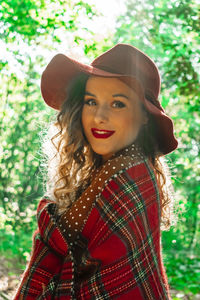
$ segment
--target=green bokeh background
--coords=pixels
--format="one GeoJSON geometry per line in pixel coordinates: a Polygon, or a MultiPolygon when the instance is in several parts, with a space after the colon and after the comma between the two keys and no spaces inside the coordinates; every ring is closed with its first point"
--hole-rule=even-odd
{"type": "Polygon", "coordinates": [[[92,24],[93,20],[102,17],[97,9],[85,1],[50,0],[46,1],[38,0],[10,0],[4,1],[0,0],[0,47],[4,50],[5,56],[1,52],[0,61],[0,197],[0,253],[7,263],[10,273],[19,273],[24,269],[26,261],[29,257],[32,241],[32,234],[36,226],[35,210],[43,192],[41,165],[41,130],[43,134],[54,112],[45,105],[40,94],[40,81],[41,71],[54,53],[71,51],[77,47],[80,51],[80,57],[84,62],[92,59],[118,42],[129,43],[141,49],[156,61],[161,73],[162,81],[160,100],[163,106],[174,120],[175,133],[179,141],[179,148],[171,154],[166,157],[171,170],[175,193],[175,205],[177,220],[177,224],[168,231],[162,233],[163,255],[171,288],[177,291],[177,295],[172,299],[180,299],[184,295],[191,299],[200,292],[199,284],[200,280],[199,240],[200,240],[199,220],[200,176],[200,86],[199,82],[200,60],[200,6],[197,1],[177,0],[139,1],[129,0],[125,1],[126,10],[116,19],[116,27],[100,38],[92,24]]]}

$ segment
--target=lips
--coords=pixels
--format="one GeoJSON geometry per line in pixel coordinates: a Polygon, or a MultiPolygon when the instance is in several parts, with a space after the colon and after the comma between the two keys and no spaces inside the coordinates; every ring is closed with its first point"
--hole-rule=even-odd
{"type": "Polygon", "coordinates": [[[115,131],[105,130],[93,128],[91,130],[94,137],[97,138],[104,138],[102,139],[108,138],[112,135],[113,135],[115,131]]]}

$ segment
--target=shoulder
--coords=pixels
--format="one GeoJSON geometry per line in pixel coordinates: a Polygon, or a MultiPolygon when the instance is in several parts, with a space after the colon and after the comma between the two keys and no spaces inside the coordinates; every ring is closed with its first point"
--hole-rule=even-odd
{"type": "Polygon", "coordinates": [[[103,201],[104,204],[114,202],[112,203],[117,203],[118,201],[123,200],[123,203],[130,200],[132,201],[136,201],[139,203],[147,204],[151,201],[159,205],[159,190],[153,166],[148,159],[142,161],[135,164],[131,164],[129,167],[120,170],[111,176],[105,181],[104,186],[101,192],[99,201],[103,201]]]}
{"type": "Polygon", "coordinates": [[[51,208],[55,208],[53,209],[55,210],[57,206],[55,201],[52,200],[47,197],[43,197],[45,198],[42,198],[39,202],[37,209],[37,214],[40,215],[43,210],[48,210],[51,206],[51,208]]]}
{"type": "Polygon", "coordinates": [[[139,185],[145,182],[151,182],[154,184],[156,184],[156,179],[155,172],[154,168],[152,164],[148,158],[145,159],[139,163],[131,165],[130,167],[125,170],[124,170],[123,174],[127,179],[127,181],[134,182],[134,183],[139,185]]]}
{"type": "Polygon", "coordinates": [[[143,225],[147,223],[149,228],[157,230],[159,228],[160,216],[160,197],[156,179],[152,164],[147,160],[133,164],[127,168],[122,169],[114,174],[106,181],[103,189],[97,198],[95,207],[99,218],[114,232],[116,226],[129,226],[129,222],[136,222],[134,224],[140,227],[142,232],[144,231],[143,225]]]}
{"type": "Polygon", "coordinates": [[[46,230],[46,228],[53,226],[56,222],[57,216],[57,203],[47,198],[42,198],[39,203],[37,209],[37,218],[38,226],[40,230],[42,232],[46,230]]]}
{"type": "Polygon", "coordinates": [[[154,168],[148,158],[144,158],[143,160],[135,162],[131,161],[127,163],[126,161],[126,166],[122,164],[121,168],[119,168],[109,176],[106,178],[105,183],[104,187],[105,187],[111,183],[120,183],[122,188],[128,184],[132,184],[139,185],[145,182],[151,181],[154,184],[156,184],[156,180],[154,168]]]}

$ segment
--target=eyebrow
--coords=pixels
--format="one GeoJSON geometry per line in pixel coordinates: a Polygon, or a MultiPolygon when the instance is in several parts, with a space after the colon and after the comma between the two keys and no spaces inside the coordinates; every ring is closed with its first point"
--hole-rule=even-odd
{"type": "Polygon", "coordinates": [[[131,99],[126,95],[122,93],[118,93],[120,94],[115,94],[111,96],[116,97],[123,97],[129,100],[131,99]]]}
{"type": "MultiPolygon", "coordinates": [[[[122,93],[117,93],[119,94],[114,94],[111,96],[116,97],[123,97],[129,100],[131,99],[126,95],[122,93]]],[[[87,95],[95,97],[97,96],[93,94],[87,91],[86,90],[85,95],[87,95]]]]}
{"type": "Polygon", "coordinates": [[[87,91],[86,90],[85,95],[87,95],[91,96],[96,97],[95,95],[87,91]]]}

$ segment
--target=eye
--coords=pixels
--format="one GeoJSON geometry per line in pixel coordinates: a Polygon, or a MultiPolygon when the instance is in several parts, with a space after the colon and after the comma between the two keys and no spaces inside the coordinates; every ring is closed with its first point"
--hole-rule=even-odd
{"type": "Polygon", "coordinates": [[[114,101],[112,106],[115,108],[124,108],[126,105],[121,101],[117,100],[115,101],[114,101]]]}
{"type": "Polygon", "coordinates": [[[85,99],[84,101],[84,105],[93,106],[97,105],[96,104],[96,100],[92,98],[90,99],[85,99]]]}

